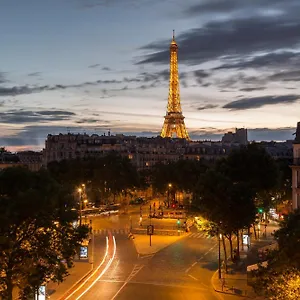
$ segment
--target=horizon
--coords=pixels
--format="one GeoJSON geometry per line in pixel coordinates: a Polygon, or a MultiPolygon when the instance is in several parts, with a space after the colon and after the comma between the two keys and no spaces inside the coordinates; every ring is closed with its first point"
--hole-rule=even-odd
{"type": "Polygon", "coordinates": [[[113,0],[109,2],[102,0],[54,0],[46,4],[36,0],[21,1],[13,0],[1,3],[0,18],[0,33],[3,37],[0,52],[2,63],[0,70],[0,146],[13,151],[43,149],[47,135],[70,131],[100,134],[109,130],[114,134],[143,136],[158,135],[162,127],[167,105],[169,77],[169,46],[172,39],[172,30],[175,29],[175,38],[179,48],[178,55],[182,111],[187,129],[192,139],[218,141],[223,134],[236,128],[247,128],[249,140],[261,141],[292,140],[299,119],[296,111],[300,109],[300,87],[296,85],[300,80],[300,39],[299,0],[278,1],[263,0],[247,1],[227,0],[228,5],[224,6],[223,0],[209,1],[151,0],[113,0]]]}

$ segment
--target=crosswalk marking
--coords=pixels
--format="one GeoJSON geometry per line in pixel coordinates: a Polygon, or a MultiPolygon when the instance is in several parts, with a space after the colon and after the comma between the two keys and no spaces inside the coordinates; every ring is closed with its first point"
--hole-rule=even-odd
{"type": "Polygon", "coordinates": [[[129,229],[126,229],[122,228],[120,229],[94,229],[93,232],[95,235],[107,235],[109,231],[110,232],[113,234],[128,234],[130,232],[129,229]]]}
{"type": "MultiPolygon", "coordinates": [[[[210,235],[205,232],[199,232],[201,233],[193,232],[195,233],[191,233],[186,237],[191,238],[199,238],[197,239],[203,238],[210,239],[217,238],[215,237],[210,235]]],[[[236,240],[236,236],[234,234],[232,237],[232,241],[236,240]]]]}
{"type": "Polygon", "coordinates": [[[210,239],[213,237],[204,232],[200,232],[202,233],[192,233],[188,235],[188,238],[205,238],[210,239]]]}

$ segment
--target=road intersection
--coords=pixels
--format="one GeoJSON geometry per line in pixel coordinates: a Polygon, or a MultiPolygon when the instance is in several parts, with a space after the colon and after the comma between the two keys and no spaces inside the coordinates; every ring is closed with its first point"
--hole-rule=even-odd
{"type": "MultiPolygon", "coordinates": [[[[99,260],[99,253],[94,253],[98,258],[94,267],[95,271],[78,286],[68,293],[67,297],[60,300],[79,299],[85,300],[94,299],[122,300],[129,299],[164,299],[168,300],[185,299],[212,299],[230,299],[235,296],[221,295],[212,290],[211,279],[217,267],[217,241],[204,233],[194,230],[167,247],[154,254],[148,255],[139,255],[132,240],[128,239],[129,225],[129,215],[116,215],[108,217],[94,217],[92,220],[94,236],[99,241],[107,245],[103,260],[99,260]]],[[[159,226],[172,226],[176,224],[176,220],[155,220],[159,226]]],[[[133,214],[133,220],[138,218],[133,214]]]]}

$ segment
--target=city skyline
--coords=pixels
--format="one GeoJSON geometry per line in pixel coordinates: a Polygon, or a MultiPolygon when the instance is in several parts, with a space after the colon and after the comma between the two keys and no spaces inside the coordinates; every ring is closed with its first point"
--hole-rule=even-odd
{"type": "Polygon", "coordinates": [[[300,94],[297,84],[300,80],[300,22],[298,16],[300,9],[300,1],[260,0],[250,1],[224,0],[183,1],[177,0],[153,1],[145,0],[84,0],[56,0],[43,3],[37,0],[2,1],[0,12],[1,57],[0,78],[0,145],[12,150],[30,149],[35,150],[42,149],[48,133],[53,134],[72,132],[102,134],[107,131],[142,136],[158,136],[161,130],[167,105],[169,72],[169,48],[174,28],[179,48],[178,52],[182,107],[187,129],[192,139],[206,139],[219,140],[224,133],[235,128],[249,128],[249,140],[281,140],[292,139],[297,125],[300,94]]]}

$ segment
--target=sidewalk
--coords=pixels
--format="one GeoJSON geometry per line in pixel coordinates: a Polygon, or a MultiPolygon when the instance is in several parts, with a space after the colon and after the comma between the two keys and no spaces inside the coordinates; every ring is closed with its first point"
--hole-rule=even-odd
{"type": "Polygon", "coordinates": [[[249,250],[247,247],[240,251],[241,260],[237,263],[228,262],[228,272],[229,273],[225,274],[222,269],[222,279],[218,279],[218,269],[214,274],[211,280],[212,285],[215,291],[226,294],[230,294],[246,298],[255,299],[264,299],[257,296],[254,291],[252,287],[247,284],[247,266],[258,263],[258,249],[267,245],[269,245],[274,241],[271,236],[267,238],[263,238],[253,242],[253,243],[249,250]]]}
{"type": "Polygon", "coordinates": [[[70,289],[77,284],[87,276],[92,270],[92,264],[89,263],[88,260],[80,261],[74,262],[74,267],[70,269],[69,270],[69,276],[67,276],[65,280],[61,283],[57,283],[51,282],[47,285],[47,292],[51,299],[52,300],[58,300],[70,289]]]}
{"type": "Polygon", "coordinates": [[[187,235],[175,236],[166,236],[152,235],[151,240],[151,247],[150,244],[150,240],[149,235],[144,235],[134,234],[134,238],[133,241],[137,251],[139,255],[149,255],[154,254],[158,252],[164,248],[174,243],[180,239],[186,236],[187,235]]]}

